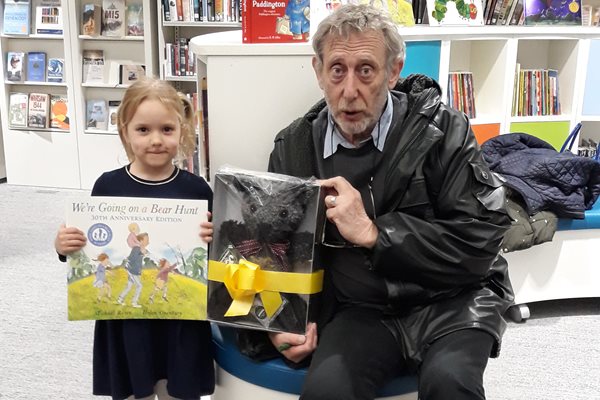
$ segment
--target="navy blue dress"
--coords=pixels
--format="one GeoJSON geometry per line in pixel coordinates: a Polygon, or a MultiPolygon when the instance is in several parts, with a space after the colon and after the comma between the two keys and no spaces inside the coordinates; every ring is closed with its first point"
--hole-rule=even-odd
{"type": "MultiPolygon", "coordinates": [[[[124,399],[132,395],[138,398],[150,396],[157,381],[161,379],[168,379],[167,390],[171,396],[182,399],[196,399],[214,392],[214,372],[212,343],[209,323],[205,321],[173,320],[110,320],[96,322],[94,339],[93,360],[93,394],[111,396],[115,399],[124,399]]],[[[101,175],[96,182],[92,190],[92,196],[109,196],[188,199],[200,199],[209,200],[209,209],[212,209],[212,192],[205,180],[186,171],[176,169],[170,177],[162,181],[148,181],[132,176],[127,166],[101,175]]]]}

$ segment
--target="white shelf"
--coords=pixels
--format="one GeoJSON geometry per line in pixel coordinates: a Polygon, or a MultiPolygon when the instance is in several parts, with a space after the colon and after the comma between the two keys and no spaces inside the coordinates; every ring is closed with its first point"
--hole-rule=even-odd
{"type": "Polygon", "coordinates": [[[127,36],[117,37],[99,36],[79,35],[78,38],[83,40],[96,41],[139,41],[143,42],[145,37],[141,36],[127,36]]]}
{"type": "Polygon", "coordinates": [[[64,35],[50,34],[40,34],[18,35],[12,35],[2,34],[0,37],[4,38],[15,39],[32,39],[30,40],[37,39],[58,40],[64,40],[64,35]]]}
{"type": "Polygon", "coordinates": [[[64,82],[60,82],[34,81],[24,81],[20,82],[10,81],[5,81],[5,84],[8,85],[19,86],[23,85],[32,86],[47,86],[66,87],[68,83],[64,82]]]}

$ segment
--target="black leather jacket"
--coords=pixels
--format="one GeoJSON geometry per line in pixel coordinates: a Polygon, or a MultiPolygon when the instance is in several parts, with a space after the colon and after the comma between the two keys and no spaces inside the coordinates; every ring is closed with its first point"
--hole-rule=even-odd
{"type": "MultiPolygon", "coordinates": [[[[398,83],[391,95],[395,103],[400,101],[397,91],[407,93],[408,111],[403,120],[394,115],[386,142],[382,161],[374,175],[373,186],[378,210],[385,210],[374,221],[379,231],[378,240],[370,255],[373,270],[385,277],[389,298],[389,317],[385,322],[418,366],[422,351],[434,340],[452,331],[468,328],[477,328],[489,332],[497,340],[491,355],[497,357],[501,337],[506,325],[502,316],[514,298],[507,271],[507,262],[498,254],[503,235],[510,223],[504,208],[505,195],[502,183],[487,167],[466,117],[441,102],[441,91],[436,82],[422,75],[413,75],[398,83]]],[[[295,121],[277,135],[269,164],[269,171],[304,177],[312,176],[323,177],[322,157],[325,120],[318,115],[327,105],[321,100],[303,117],[295,121]]]]}

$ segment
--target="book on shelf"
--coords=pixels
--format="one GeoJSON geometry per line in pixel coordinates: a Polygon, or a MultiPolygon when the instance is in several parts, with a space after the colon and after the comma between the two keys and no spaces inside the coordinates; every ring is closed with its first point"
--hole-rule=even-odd
{"type": "Polygon", "coordinates": [[[23,82],[25,75],[25,52],[19,52],[9,51],[7,54],[7,74],[6,78],[8,81],[19,82],[23,82]]]}
{"type": "Polygon", "coordinates": [[[46,58],[46,52],[28,52],[27,55],[27,69],[26,73],[27,77],[27,81],[38,82],[46,82],[46,67],[47,63],[46,58]]]}
{"type": "Polygon", "coordinates": [[[49,95],[45,93],[29,93],[28,110],[28,127],[35,128],[47,128],[48,126],[49,99],[49,95]]]}
{"type": "Polygon", "coordinates": [[[141,3],[129,2],[128,1],[126,14],[127,26],[127,36],[144,36],[144,25],[143,6],[141,3]]]}
{"type": "Polygon", "coordinates": [[[483,9],[482,0],[447,1],[443,0],[427,0],[428,19],[430,26],[450,25],[461,26],[475,26],[484,24],[483,15],[483,9]]]}
{"type": "Polygon", "coordinates": [[[40,34],[48,34],[63,35],[63,20],[61,0],[42,0],[40,4],[35,7],[35,33],[40,34]]]}
{"type": "Polygon", "coordinates": [[[28,100],[29,96],[27,93],[14,92],[9,95],[9,118],[8,122],[9,126],[14,127],[27,127],[28,100]]]}
{"type": "Polygon", "coordinates": [[[242,35],[244,43],[274,43],[297,42],[308,41],[310,33],[310,0],[288,0],[279,2],[275,2],[264,0],[243,0],[242,7],[242,35]]]}
{"type": "Polygon", "coordinates": [[[4,2],[3,23],[3,33],[7,35],[29,35],[30,31],[30,4],[28,1],[16,0],[7,0],[4,2]]]}
{"type": "Polygon", "coordinates": [[[121,101],[119,100],[108,100],[108,123],[107,130],[110,132],[118,132],[118,111],[121,101]]]}
{"type": "Polygon", "coordinates": [[[125,36],[126,30],[125,0],[103,0],[102,5],[102,35],[112,37],[121,37],[125,36]]]}
{"type": "Polygon", "coordinates": [[[82,13],[81,34],[95,37],[101,35],[102,19],[102,9],[99,5],[91,3],[87,3],[82,6],[82,13]]]}
{"type": "Polygon", "coordinates": [[[66,94],[50,94],[50,128],[55,128],[65,130],[70,130],[70,123],[68,102],[68,98],[66,94]]]}
{"type": "Polygon", "coordinates": [[[581,25],[581,4],[580,0],[524,0],[524,25],[546,25],[550,24],[563,25],[581,25]]]}
{"type": "Polygon", "coordinates": [[[64,82],[64,58],[59,58],[52,57],[48,59],[47,72],[47,82],[58,82],[56,83],[64,82]]]}
{"type": "Polygon", "coordinates": [[[97,49],[88,49],[83,51],[83,83],[104,83],[105,63],[104,54],[103,50],[97,49]]]}
{"type": "Polygon", "coordinates": [[[86,103],[86,129],[93,130],[108,130],[108,116],[107,101],[103,99],[89,99],[86,103]]]}
{"type": "Polygon", "coordinates": [[[145,65],[135,64],[120,64],[119,67],[119,84],[128,85],[132,84],[139,79],[145,76],[145,65]]]}

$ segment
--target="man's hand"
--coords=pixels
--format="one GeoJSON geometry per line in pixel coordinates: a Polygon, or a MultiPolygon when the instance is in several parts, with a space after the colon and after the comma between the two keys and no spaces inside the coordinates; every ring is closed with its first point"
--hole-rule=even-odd
{"type": "Polygon", "coordinates": [[[207,244],[211,242],[213,237],[213,223],[211,222],[212,216],[211,212],[207,212],[207,221],[205,221],[201,222],[200,227],[200,231],[199,235],[202,240],[207,244]]]}
{"type": "Polygon", "coordinates": [[[66,227],[65,224],[61,224],[57,233],[55,240],[55,248],[58,254],[63,255],[67,255],[79,250],[85,246],[86,242],[86,237],[84,233],[80,230],[74,227],[66,227]]]}
{"type": "Polygon", "coordinates": [[[316,349],[317,343],[317,334],[316,323],[308,323],[305,335],[301,335],[289,333],[278,333],[270,332],[269,337],[273,345],[279,350],[282,355],[293,362],[298,363],[311,354],[316,349]]]}
{"type": "Polygon", "coordinates": [[[338,230],[344,239],[353,244],[370,249],[375,245],[378,235],[378,230],[373,222],[366,213],[362,199],[359,191],[354,188],[345,178],[340,176],[320,181],[321,186],[327,188],[330,194],[325,197],[325,204],[327,208],[326,215],[329,221],[335,224],[338,230]]]}

